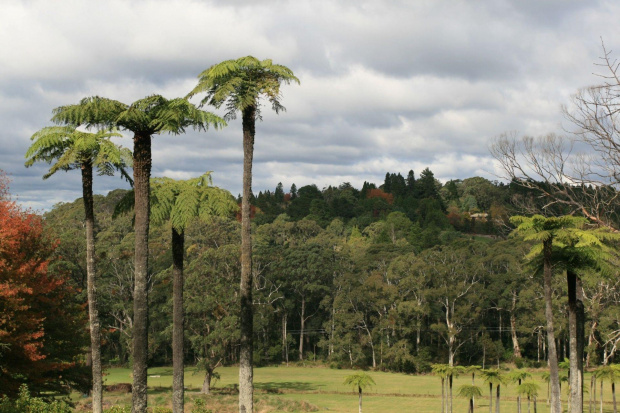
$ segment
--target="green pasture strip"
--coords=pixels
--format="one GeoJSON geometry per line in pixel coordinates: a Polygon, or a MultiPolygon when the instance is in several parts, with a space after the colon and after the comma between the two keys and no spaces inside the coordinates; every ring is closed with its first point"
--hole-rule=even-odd
{"type": "MultiPolygon", "coordinates": [[[[320,412],[357,412],[357,394],[349,387],[343,384],[344,378],[356,371],[344,369],[331,369],[323,367],[278,366],[255,368],[254,377],[256,395],[272,401],[279,398],[296,402],[307,402],[318,407],[320,412]]],[[[386,412],[407,411],[423,413],[441,412],[441,380],[435,375],[412,375],[374,371],[368,371],[377,384],[363,393],[364,412],[386,412]]],[[[159,405],[166,405],[171,395],[172,367],[157,367],[148,370],[149,398],[159,405]]],[[[216,370],[222,377],[211,386],[216,392],[220,389],[234,389],[238,381],[238,367],[223,367],[216,370]]],[[[205,374],[190,366],[185,373],[186,392],[188,400],[198,396],[205,374]]],[[[517,413],[517,401],[516,384],[511,383],[502,387],[501,396],[502,413],[517,413]]],[[[459,385],[471,384],[471,375],[462,375],[453,380],[453,411],[458,412],[467,410],[467,400],[457,397],[459,385]]],[[[131,370],[124,368],[110,368],[105,371],[104,384],[131,383],[131,370]]],[[[536,371],[532,370],[533,378],[540,386],[538,405],[539,410],[546,410],[547,384],[541,378],[542,370],[536,371]]],[[[483,390],[483,397],[476,398],[476,411],[487,411],[489,406],[488,387],[478,375],[474,383],[483,390]]],[[[606,400],[604,412],[612,412],[610,384],[605,383],[606,400]]],[[[589,374],[585,376],[586,390],[584,398],[586,409],[588,404],[589,374]]],[[[564,406],[566,406],[568,385],[564,382],[562,388],[564,406]]],[[[217,395],[207,397],[219,397],[231,403],[237,397],[217,395]]],[[[527,410],[527,399],[522,400],[522,412],[527,410]]],[[[119,396],[119,401],[127,398],[119,396]]],[[[279,410],[268,410],[275,413],[279,410]]]]}

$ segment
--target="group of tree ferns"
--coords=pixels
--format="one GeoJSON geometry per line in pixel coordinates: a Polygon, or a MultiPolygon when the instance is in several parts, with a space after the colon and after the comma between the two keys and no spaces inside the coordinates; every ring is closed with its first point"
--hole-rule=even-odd
{"type": "MultiPolygon", "coordinates": [[[[282,185],[254,196],[251,190],[253,144],[261,97],[268,99],[276,113],[284,109],[280,102],[280,84],[300,81],[286,67],[248,57],[218,63],[200,74],[198,85],[184,98],[147,97],[129,105],[96,96],[54,109],[52,119],[57,125],[34,133],[26,164],[42,161],[53,164],[45,179],[60,170],[81,169],[84,204],[59,204],[44,219],[61,241],[49,271],[70,274],[76,287],[86,286],[86,297],[75,296],[88,304],[93,411],[102,412],[102,362],[133,364],[133,412],[146,412],[147,365],[173,362],[173,411],[183,412],[183,363],[195,363],[206,372],[204,392],[219,365],[239,364],[239,412],[253,412],[252,365],[321,359],[336,366],[377,368],[408,372],[429,371],[431,363],[491,366],[507,359],[520,363],[550,364],[551,412],[560,413],[558,358],[570,359],[571,411],[582,411],[583,367],[613,362],[620,339],[620,296],[616,249],[618,224],[616,178],[620,170],[615,107],[620,86],[614,64],[604,57],[611,74],[604,85],[580,92],[567,116],[580,128],[577,137],[592,147],[597,157],[589,160],[565,150],[566,139],[550,136],[538,139],[501,136],[490,149],[505,170],[510,186],[476,178],[439,183],[428,168],[418,176],[388,173],[381,186],[366,182],[360,190],[347,183],[319,190],[314,184],[285,192],[282,185]],[[239,112],[242,116],[244,164],[241,211],[230,194],[211,185],[209,174],[183,183],[165,178],[151,180],[151,136],[161,133],[182,134],[188,126],[200,130],[222,127],[239,112]],[[117,169],[133,184],[132,192],[112,191],[107,197],[93,196],[93,167],[107,175],[117,169]],[[133,132],[133,152],[114,146],[109,139],[120,131],[133,132]],[[205,93],[201,104],[227,108],[224,119],[196,107],[186,99],[205,93]],[[86,243],[79,242],[80,222],[85,222],[86,243]],[[517,215],[526,212],[540,213],[529,217],[517,215]],[[133,180],[125,170],[133,168],[133,180]]],[[[462,388],[463,397],[477,396],[473,388],[462,388]]]]}

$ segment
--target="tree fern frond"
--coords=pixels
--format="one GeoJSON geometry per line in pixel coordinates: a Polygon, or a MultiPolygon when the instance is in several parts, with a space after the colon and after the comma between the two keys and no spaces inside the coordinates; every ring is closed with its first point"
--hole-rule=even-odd
{"type": "Polygon", "coordinates": [[[133,210],[135,203],[135,193],[133,189],[126,192],[116,205],[113,213],[112,218],[115,218],[121,215],[133,210]]]}
{"type": "Polygon", "coordinates": [[[118,115],[122,112],[127,109],[127,105],[115,100],[104,98],[97,96],[83,98],[79,104],[56,107],[53,111],[52,121],[57,124],[61,124],[77,126],[82,125],[89,129],[95,127],[109,127],[114,126],[118,115]]]}

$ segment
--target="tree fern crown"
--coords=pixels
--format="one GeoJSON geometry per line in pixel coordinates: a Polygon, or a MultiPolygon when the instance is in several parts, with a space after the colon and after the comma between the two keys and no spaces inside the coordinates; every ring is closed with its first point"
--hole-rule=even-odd
{"type": "MultiPolygon", "coordinates": [[[[199,177],[187,180],[176,180],[165,177],[151,179],[151,221],[155,224],[159,225],[169,221],[177,232],[182,233],[195,217],[206,220],[214,216],[228,216],[237,212],[238,206],[234,198],[230,192],[212,185],[211,174],[207,172],[199,177]]],[[[115,216],[133,209],[133,192],[129,192],[117,205],[114,212],[115,216]]]]}
{"type": "Polygon", "coordinates": [[[129,105],[114,100],[96,96],[82,99],[79,104],[57,107],[51,120],[58,124],[77,126],[83,126],[88,129],[114,126],[123,129],[148,136],[161,133],[182,134],[189,126],[197,130],[205,130],[211,125],[217,129],[227,125],[224,120],[214,114],[199,109],[185,99],[177,98],[169,100],[160,95],[152,95],[136,101],[129,105]]]}
{"type": "Polygon", "coordinates": [[[118,147],[109,138],[122,136],[114,130],[101,130],[95,133],[91,133],[78,130],[73,126],[53,126],[44,128],[36,132],[31,138],[33,142],[27,151],[25,164],[28,168],[36,162],[45,162],[52,165],[48,172],[42,177],[46,179],[60,170],[66,171],[89,166],[97,168],[99,175],[112,175],[115,169],[119,169],[126,179],[131,180],[126,170],[132,163],[131,151],[126,148],[118,147]]]}
{"type": "Polygon", "coordinates": [[[247,56],[233,60],[229,60],[213,65],[200,74],[198,85],[186,96],[188,98],[200,93],[206,93],[205,98],[201,100],[201,105],[209,104],[219,109],[224,104],[226,110],[225,119],[234,119],[237,112],[252,106],[256,107],[258,117],[260,117],[259,104],[259,98],[264,95],[272,106],[273,110],[277,113],[286,109],[280,102],[281,95],[280,88],[282,83],[290,84],[292,82],[299,84],[299,80],[288,67],[282,65],[274,64],[271,59],[259,60],[251,56],[247,56]]]}

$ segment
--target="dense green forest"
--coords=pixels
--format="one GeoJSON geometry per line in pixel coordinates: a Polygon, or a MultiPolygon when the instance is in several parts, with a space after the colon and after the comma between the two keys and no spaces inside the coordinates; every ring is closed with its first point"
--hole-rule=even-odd
{"type": "MultiPolygon", "coordinates": [[[[546,366],[546,337],[542,277],[525,264],[524,257],[532,245],[508,234],[513,230],[508,218],[517,212],[514,200],[536,197],[517,185],[508,185],[477,177],[440,183],[427,168],[418,175],[389,173],[379,185],[366,181],[360,190],[347,183],[320,189],[315,185],[261,191],[252,199],[254,304],[254,361],[257,365],[317,361],[336,367],[367,367],[410,373],[428,372],[432,363],[476,364],[489,367],[511,360],[518,365],[546,366]]],[[[193,221],[185,229],[185,361],[204,369],[208,383],[216,367],[238,363],[240,243],[240,214],[193,221]]],[[[126,365],[131,362],[132,306],[134,237],[131,213],[114,213],[127,191],[117,190],[95,198],[98,279],[97,283],[103,339],[102,354],[105,365],[126,365]]],[[[149,293],[149,366],[171,364],[172,306],[172,264],[170,223],[150,226],[149,293]]],[[[613,362],[618,342],[612,333],[620,328],[620,301],[619,280],[592,272],[582,277],[586,315],[586,365],[613,362]]],[[[74,286],[82,293],[75,295],[76,304],[86,302],[85,246],[83,240],[83,201],[57,204],[44,218],[46,226],[59,241],[51,271],[69,275],[74,286]]],[[[568,357],[566,281],[556,276],[554,287],[557,347],[560,358],[568,357]]]]}

